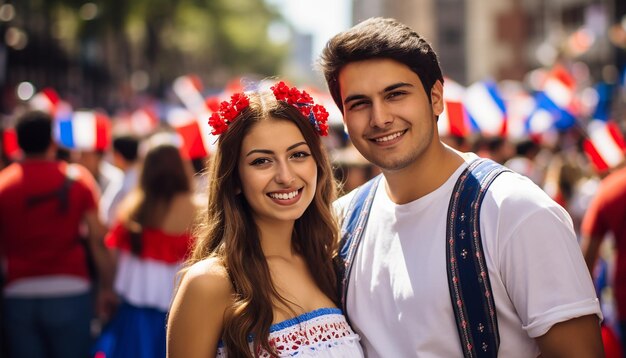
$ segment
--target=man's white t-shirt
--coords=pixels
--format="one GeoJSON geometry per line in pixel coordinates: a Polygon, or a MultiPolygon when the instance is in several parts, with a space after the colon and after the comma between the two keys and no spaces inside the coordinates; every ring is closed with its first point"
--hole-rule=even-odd
{"type": "MultiPolygon", "coordinates": [[[[465,162],[442,186],[425,196],[407,204],[397,205],[388,198],[384,177],[379,183],[370,213],[369,221],[352,267],[347,296],[347,313],[353,327],[361,337],[367,357],[462,357],[447,281],[445,229],[449,202],[456,180],[467,166],[465,162]]],[[[533,338],[543,335],[556,323],[592,313],[602,317],[597,297],[573,230],[571,219],[565,210],[553,201],[538,187],[527,178],[517,174],[506,172],[497,177],[486,194],[481,207],[480,222],[485,257],[496,306],[500,338],[499,357],[536,357],[540,352],[533,338]]],[[[354,195],[354,191],[336,201],[340,211],[347,206],[354,195]]]]}

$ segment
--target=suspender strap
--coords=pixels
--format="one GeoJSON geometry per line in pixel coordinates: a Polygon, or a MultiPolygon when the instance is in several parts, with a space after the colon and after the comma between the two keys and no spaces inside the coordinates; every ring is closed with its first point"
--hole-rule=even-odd
{"type": "Polygon", "coordinates": [[[341,230],[341,238],[339,246],[339,262],[337,266],[340,297],[343,310],[347,313],[346,306],[346,300],[349,277],[357,247],[359,246],[369,215],[375,192],[382,175],[382,173],[376,177],[363,184],[357,191],[350,203],[343,222],[341,230]]]}
{"type": "Polygon", "coordinates": [[[497,357],[500,340],[494,302],[481,240],[479,215],[481,204],[488,187],[496,177],[507,169],[492,160],[479,159],[472,162],[459,177],[450,200],[446,232],[447,242],[446,254],[448,281],[452,304],[464,357],[497,357]]]}

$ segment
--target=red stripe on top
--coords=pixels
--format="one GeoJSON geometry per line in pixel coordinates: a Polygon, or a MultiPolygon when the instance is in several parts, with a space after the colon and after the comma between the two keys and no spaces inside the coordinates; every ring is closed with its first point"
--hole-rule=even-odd
{"type": "Polygon", "coordinates": [[[585,138],[583,145],[584,151],[587,155],[598,172],[602,172],[608,170],[609,168],[608,164],[605,161],[601,155],[597,150],[595,146],[591,140],[585,138]]]}
{"type": "MultiPolygon", "coordinates": [[[[140,258],[146,259],[147,258],[171,264],[178,263],[186,258],[193,242],[193,239],[190,233],[176,234],[166,233],[159,229],[146,228],[142,234],[142,250],[140,258]]],[[[122,224],[118,223],[110,230],[105,239],[106,247],[114,248],[128,252],[131,252],[130,240],[130,236],[129,232],[122,224]]]]}
{"type": "Polygon", "coordinates": [[[611,136],[614,140],[616,145],[623,151],[626,149],[626,143],[623,136],[622,135],[620,130],[617,125],[613,122],[609,122],[608,124],[607,122],[607,128],[611,136]]]}

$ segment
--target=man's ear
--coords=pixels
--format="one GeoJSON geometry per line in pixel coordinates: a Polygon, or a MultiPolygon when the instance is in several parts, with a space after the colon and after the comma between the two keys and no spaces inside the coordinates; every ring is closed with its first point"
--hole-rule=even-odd
{"type": "Polygon", "coordinates": [[[439,116],[443,111],[444,104],[443,95],[443,86],[441,81],[437,80],[431,89],[431,104],[434,116],[439,116]]]}

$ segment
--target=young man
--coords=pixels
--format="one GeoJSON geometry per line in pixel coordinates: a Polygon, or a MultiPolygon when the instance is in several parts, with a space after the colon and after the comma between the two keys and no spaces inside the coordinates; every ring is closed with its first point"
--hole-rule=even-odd
{"type": "MultiPolygon", "coordinates": [[[[448,278],[446,223],[448,219],[448,206],[458,178],[471,162],[479,158],[474,154],[455,151],[441,142],[437,130],[437,119],[443,108],[443,79],[436,54],[428,43],[410,28],[392,19],[373,18],[365,21],[331,39],[322,54],[321,63],[330,92],[341,111],[352,143],[368,160],[382,169],[383,176],[375,190],[372,207],[359,244],[345,266],[348,283],[344,298],[349,319],[362,338],[366,354],[371,357],[462,357],[467,348],[480,352],[494,349],[482,341],[462,348],[459,333],[467,321],[458,321],[453,310],[448,278]]],[[[511,357],[603,357],[599,323],[601,313],[590,276],[583,260],[568,214],[527,178],[506,171],[496,178],[486,192],[480,211],[480,231],[484,259],[492,290],[484,295],[493,297],[499,344],[492,356],[511,357]]],[[[354,190],[336,203],[344,215],[355,194],[354,190]]],[[[483,322],[471,322],[473,329],[483,332],[483,322]]]]}
{"type": "Polygon", "coordinates": [[[113,262],[102,240],[105,232],[97,216],[98,189],[95,180],[86,168],[76,164],[69,164],[55,159],[56,146],[52,139],[52,118],[44,112],[27,112],[19,118],[16,127],[18,143],[24,154],[24,160],[10,165],[0,172],[0,257],[4,276],[2,325],[5,333],[9,357],[87,357],[90,352],[93,303],[85,246],[93,258],[98,277],[97,306],[100,317],[107,318],[117,301],[111,285],[114,272],[113,262]],[[80,232],[83,221],[88,229],[86,246],[81,241],[80,232]]]}

